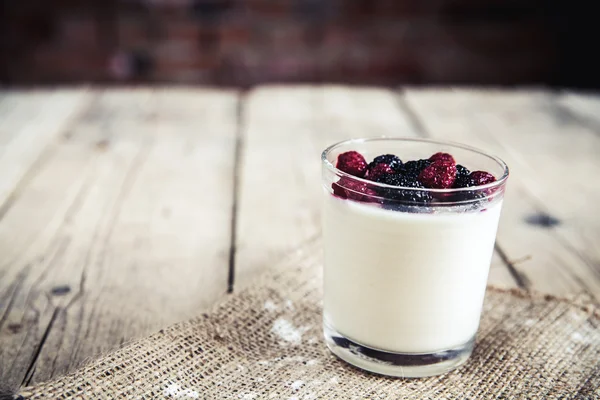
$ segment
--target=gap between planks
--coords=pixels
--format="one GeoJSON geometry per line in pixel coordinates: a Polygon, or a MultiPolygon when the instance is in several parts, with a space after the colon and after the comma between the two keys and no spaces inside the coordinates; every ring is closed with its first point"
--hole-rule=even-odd
{"type": "MultiPolygon", "coordinates": [[[[51,159],[58,147],[57,141],[61,135],[73,128],[76,123],[93,105],[97,97],[97,94],[85,91],[86,96],[81,103],[66,119],[46,145],[42,148],[38,157],[34,159],[31,165],[25,172],[12,191],[7,196],[4,201],[0,206],[0,222],[13,205],[18,200],[19,196],[22,192],[43,168],[46,162],[51,159]]],[[[45,328],[42,337],[37,345],[21,382],[21,386],[28,386],[34,374],[37,361],[55,322],[62,309],[60,306],[55,306],[50,319],[45,328]]],[[[20,290],[20,286],[24,279],[27,272],[25,271],[20,279],[16,283],[5,311],[0,320],[0,332],[14,304],[14,299],[20,290]]],[[[70,305],[76,298],[75,296],[69,304],[70,305]]]]}
{"type": "MultiPolygon", "coordinates": [[[[74,91],[70,91],[61,98],[60,91],[58,95],[58,103],[54,103],[58,108],[51,118],[56,118],[58,123],[54,126],[43,119],[48,117],[43,109],[32,112],[40,112],[44,123],[30,119],[22,126],[12,127],[18,131],[28,129],[26,136],[32,135],[32,131],[37,132],[37,140],[29,144],[25,154],[25,160],[30,157],[29,165],[24,167],[20,177],[13,174],[19,170],[10,169],[13,173],[3,185],[3,196],[0,200],[0,223],[16,202],[24,190],[43,168],[46,163],[55,153],[59,145],[57,141],[62,133],[70,130],[83,114],[87,112],[93,103],[95,96],[85,89],[78,89],[74,91]],[[42,144],[39,149],[35,149],[34,143],[42,144]],[[9,181],[14,178],[18,178],[13,182],[9,181]],[[63,112],[68,114],[63,118],[63,112]],[[69,103],[73,108],[69,109],[69,103]],[[12,188],[6,186],[12,184],[12,188]]],[[[35,370],[36,362],[55,321],[60,311],[60,307],[55,307],[51,317],[44,329],[43,334],[35,349],[24,374],[16,381],[25,384],[29,382],[35,370]]],[[[0,333],[4,327],[15,304],[16,299],[31,268],[29,265],[19,272],[15,281],[12,285],[5,308],[0,319],[0,333]]],[[[34,92],[36,96],[56,96],[58,92],[42,93],[34,92]]],[[[8,388],[0,386],[0,395],[8,388]]],[[[13,143],[17,143],[23,136],[18,136],[13,143]]],[[[33,96],[33,93],[26,93],[21,96],[33,96]]],[[[9,368],[5,364],[2,368],[9,368]]],[[[30,103],[35,100],[29,99],[30,103]]]]}
{"type": "Polygon", "coordinates": [[[241,159],[243,156],[243,129],[244,120],[243,116],[244,110],[244,101],[248,92],[244,91],[239,91],[236,108],[236,129],[234,153],[234,162],[232,184],[232,188],[233,198],[231,212],[231,238],[229,254],[228,283],[227,281],[227,293],[231,293],[234,291],[235,277],[236,244],[237,236],[238,200],[239,195],[241,159]]]}

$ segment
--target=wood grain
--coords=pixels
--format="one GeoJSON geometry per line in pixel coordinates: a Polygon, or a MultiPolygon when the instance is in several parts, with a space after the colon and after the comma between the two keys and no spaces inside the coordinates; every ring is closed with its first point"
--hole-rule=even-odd
{"type": "Polygon", "coordinates": [[[169,90],[113,90],[98,94],[88,112],[78,118],[44,166],[28,183],[0,225],[0,253],[4,256],[2,288],[11,298],[0,310],[4,316],[0,332],[0,379],[15,389],[20,383],[34,383],[68,371],[86,359],[117,347],[126,341],[177,321],[198,315],[226,292],[231,235],[230,228],[238,94],[226,91],[173,89],[169,90]]]}
{"type": "Polygon", "coordinates": [[[501,156],[511,168],[511,172],[497,242],[506,259],[527,285],[535,289],[560,295],[583,292],[600,299],[600,275],[597,240],[600,224],[595,212],[600,194],[598,187],[589,181],[592,171],[600,171],[600,159],[596,156],[600,150],[600,138],[587,126],[573,120],[567,124],[556,112],[557,97],[553,92],[525,90],[518,91],[450,90],[407,90],[403,95],[431,137],[442,138],[470,144],[501,156]],[[559,224],[553,226],[531,223],[545,218],[551,221],[554,217],[559,224]]]}
{"type": "Polygon", "coordinates": [[[19,182],[24,181],[25,174],[33,168],[35,162],[40,162],[43,154],[49,150],[50,145],[57,134],[67,127],[72,117],[78,113],[89,102],[90,94],[81,88],[71,90],[47,91],[10,91],[3,93],[0,105],[0,169],[1,173],[0,186],[0,219],[3,215],[18,189],[19,182]]]}

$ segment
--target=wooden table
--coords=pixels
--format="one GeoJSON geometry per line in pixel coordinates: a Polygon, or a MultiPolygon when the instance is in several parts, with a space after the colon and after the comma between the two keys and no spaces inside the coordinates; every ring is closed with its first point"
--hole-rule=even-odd
{"type": "Polygon", "coordinates": [[[600,300],[600,179],[600,96],[541,90],[387,89],[332,86],[302,87],[270,86],[247,91],[180,88],[6,90],[0,93],[0,376],[5,391],[63,374],[90,358],[165,326],[199,314],[232,290],[237,290],[276,259],[320,235],[320,153],[328,144],[352,137],[391,135],[439,138],[471,144],[501,156],[510,166],[511,172],[489,283],[565,295],[577,294],[600,300]]]}

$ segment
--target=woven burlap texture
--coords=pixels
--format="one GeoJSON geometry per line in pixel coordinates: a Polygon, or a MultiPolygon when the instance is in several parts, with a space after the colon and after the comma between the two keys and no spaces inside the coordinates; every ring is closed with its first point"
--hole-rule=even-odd
{"type": "Polygon", "coordinates": [[[53,381],[22,389],[20,394],[25,398],[40,399],[382,399],[600,399],[600,315],[595,308],[548,296],[533,296],[517,291],[488,289],[475,351],[467,365],[446,375],[423,379],[393,379],[363,372],[348,365],[329,353],[322,340],[321,319],[321,255],[319,242],[312,242],[280,264],[249,287],[229,296],[211,312],[163,330],[147,338],[138,340],[68,375],[53,381]]]}

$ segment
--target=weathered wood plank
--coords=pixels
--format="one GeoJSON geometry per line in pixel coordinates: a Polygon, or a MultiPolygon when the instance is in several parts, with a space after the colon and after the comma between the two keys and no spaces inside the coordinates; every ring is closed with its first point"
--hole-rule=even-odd
{"type": "Polygon", "coordinates": [[[242,113],[242,141],[237,209],[235,257],[235,289],[250,281],[266,261],[278,257],[286,250],[318,232],[318,216],[313,206],[314,192],[310,182],[319,168],[310,163],[306,163],[307,158],[316,161],[319,152],[312,142],[311,133],[316,125],[313,117],[316,92],[307,88],[273,88],[254,89],[247,94],[242,113]]]}
{"type": "Polygon", "coordinates": [[[527,90],[517,91],[449,90],[407,90],[404,97],[421,120],[429,135],[472,145],[500,155],[509,164],[511,171],[503,214],[499,229],[498,244],[514,267],[534,289],[559,295],[584,291],[600,300],[600,286],[599,247],[595,240],[600,232],[600,221],[592,210],[596,210],[600,195],[598,186],[589,181],[594,172],[600,170],[600,138],[589,127],[574,121],[567,123],[556,114],[556,97],[552,92],[527,90]],[[553,224],[554,217],[559,225],[545,226],[553,224]]]}
{"type": "Polygon", "coordinates": [[[23,382],[38,382],[72,369],[84,360],[116,347],[128,340],[177,321],[197,315],[226,292],[231,235],[230,228],[238,93],[225,91],[176,89],[154,90],[108,90],[99,95],[89,112],[78,119],[41,170],[32,178],[0,224],[0,253],[4,255],[2,286],[10,287],[11,305],[0,309],[0,315],[6,314],[0,330],[0,379],[14,389],[23,382]]]}
{"type": "Polygon", "coordinates": [[[585,93],[566,91],[562,91],[555,96],[553,103],[553,114],[558,119],[570,124],[582,125],[596,132],[596,134],[600,134],[600,96],[597,92],[585,93]]]}
{"type": "MultiPolygon", "coordinates": [[[[273,87],[261,88],[250,93],[247,98],[244,113],[243,146],[238,207],[236,270],[235,287],[242,286],[253,278],[260,269],[309,238],[320,233],[321,190],[320,185],[320,154],[323,149],[335,142],[355,137],[396,136],[418,136],[418,127],[392,91],[381,89],[326,86],[322,87],[273,87]]],[[[489,282],[503,286],[514,286],[515,282],[501,259],[495,256],[489,282]]]]}
{"type": "Polygon", "coordinates": [[[4,93],[0,107],[0,219],[4,211],[5,204],[15,189],[17,185],[31,168],[32,164],[37,161],[57,134],[67,126],[71,118],[87,105],[91,95],[81,88],[71,90],[43,91],[9,91],[4,93]]]}

